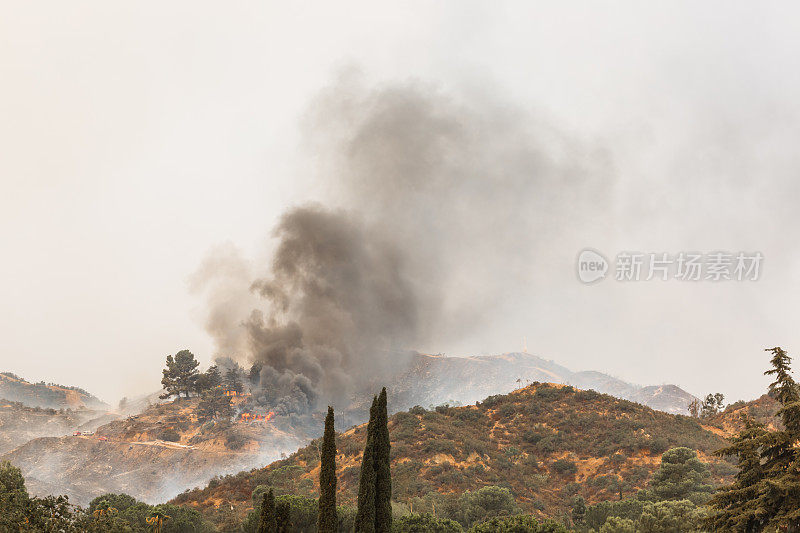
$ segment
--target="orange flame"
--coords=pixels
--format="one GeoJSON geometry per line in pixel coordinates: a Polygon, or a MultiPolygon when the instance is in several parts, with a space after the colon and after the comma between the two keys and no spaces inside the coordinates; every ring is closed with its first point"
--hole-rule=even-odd
{"type": "Polygon", "coordinates": [[[266,423],[273,419],[277,413],[271,411],[265,415],[257,414],[253,414],[245,412],[246,413],[241,413],[241,421],[245,422],[254,421],[263,421],[266,423]]]}

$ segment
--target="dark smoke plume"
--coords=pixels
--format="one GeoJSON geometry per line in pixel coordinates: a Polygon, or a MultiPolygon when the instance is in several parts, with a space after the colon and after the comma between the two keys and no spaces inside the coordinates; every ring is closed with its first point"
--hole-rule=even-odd
{"type": "Polygon", "coordinates": [[[256,280],[252,287],[268,304],[268,313],[255,311],[246,322],[251,344],[251,356],[263,365],[261,376],[262,388],[284,398],[267,398],[290,411],[304,411],[314,407],[317,391],[324,391],[329,399],[349,391],[352,376],[359,373],[372,374],[385,371],[382,355],[402,347],[415,335],[417,325],[415,292],[404,276],[401,254],[388,243],[373,235],[353,218],[343,212],[332,212],[319,207],[300,207],[284,215],[275,233],[280,242],[273,259],[271,278],[256,280]]]}
{"type": "Polygon", "coordinates": [[[580,229],[585,218],[597,222],[598,207],[606,196],[607,171],[602,153],[581,148],[553,128],[514,109],[479,98],[459,102],[432,89],[412,84],[369,90],[347,78],[317,98],[307,117],[308,143],[320,165],[315,190],[324,190],[326,207],[316,203],[292,209],[283,216],[274,234],[278,242],[267,276],[254,280],[238,255],[227,249],[207,260],[196,281],[206,292],[210,306],[208,328],[216,340],[220,354],[261,365],[259,402],[283,412],[307,412],[326,402],[342,402],[377,378],[402,368],[409,350],[438,345],[460,346],[453,339],[472,342],[492,326],[488,318],[510,312],[504,303],[533,295],[542,282],[533,274],[538,264],[548,264],[547,246],[575,237],[566,228],[580,229]]]}

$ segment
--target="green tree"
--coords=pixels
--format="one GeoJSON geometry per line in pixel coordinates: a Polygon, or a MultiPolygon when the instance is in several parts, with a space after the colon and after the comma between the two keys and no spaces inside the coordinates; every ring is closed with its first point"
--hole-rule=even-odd
{"type": "Polygon", "coordinates": [[[585,524],[588,528],[596,530],[600,529],[607,521],[610,517],[614,517],[629,520],[633,523],[640,517],[645,505],[644,501],[627,499],[629,500],[611,501],[603,501],[587,507],[585,518],[585,524]]]}
{"type": "Polygon", "coordinates": [[[700,406],[700,417],[705,418],[718,413],[722,410],[724,401],[724,395],[720,393],[713,394],[708,394],[700,406]]]}
{"type": "Polygon", "coordinates": [[[278,526],[276,514],[274,494],[271,487],[268,492],[264,494],[261,510],[261,516],[258,533],[278,533],[278,526]]]}
{"type": "MultiPolygon", "coordinates": [[[[275,516],[279,533],[311,533],[317,531],[318,513],[318,499],[314,498],[292,495],[282,495],[274,498],[275,516]]],[[[242,525],[243,533],[255,533],[259,531],[261,513],[263,508],[263,500],[269,489],[263,485],[259,485],[253,491],[254,510],[250,512],[242,525]]],[[[352,533],[355,509],[350,507],[337,507],[337,515],[339,522],[337,531],[344,533],[352,533]]]]}
{"type": "Polygon", "coordinates": [[[572,508],[571,517],[574,524],[578,525],[582,525],[584,522],[587,509],[585,499],[579,495],[573,498],[572,504],[572,508]]]}
{"type": "Polygon", "coordinates": [[[163,375],[161,383],[166,392],[159,397],[163,399],[182,394],[189,398],[190,392],[194,390],[198,376],[198,372],[197,368],[199,364],[195,359],[194,355],[188,350],[181,350],[174,356],[168,355],[166,359],[166,368],[162,371],[163,375]]]}
{"type": "Polygon", "coordinates": [[[710,529],[717,531],[737,531],[752,532],[761,531],[766,522],[763,516],[759,499],[760,484],[765,477],[765,470],[761,458],[760,451],[767,432],[763,424],[756,423],[750,416],[742,415],[744,429],[736,436],[731,439],[732,445],[715,452],[716,456],[736,458],[739,469],[733,484],[714,495],[708,503],[712,511],[707,524],[710,529]]]}
{"type": "Polygon", "coordinates": [[[199,374],[195,384],[196,390],[198,393],[202,393],[203,391],[213,389],[222,385],[222,380],[218,365],[212,365],[207,369],[205,373],[199,374]]]}
{"type": "Polygon", "coordinates": [[[699,507],[689,500],[672,500],[649,503],[645,506],[637,524],[636,532],[647,533],[692,533],[702,531],[705,517],[704,507],[699,507]]]}
{"type": "Polygon", "coordinates": [[[230,419],[233,415],[233,410],[230,397],[225,394],[221,385],[214,388],[206,390],[201,393],[201,398],[196,411],[199,420],[204,421],[214,419],[230,419]]]}
{"type": "Polygon", "coordinates": [[[336,449],[333,408],[329,406],[326,418],[322,445],[320,475],[319,479],[320,487],[320,495],[318,505],[318,533],[335,533],[337,529],[336,496],[337,483],[336,470],[336,449]]]}
{"type": "Polygon", "coordinates": [[[413,514],[408,516],[404,516],[394,520],[392,528],[392,533],[460,533],[464,530],[458,522],[445,518],[437,518],[429,514],[413,514]]]}
{"type": "Polygon", "coordinates": [[[688,408],[690,415],[694,418],[699,418],[701,403],[696,397],[688,404],[688,408]]]}
{"type": "Polygon", "coordinates": [[[43,498],[32,498],[30,501],[25,526],[22,530],[42,532],[75,532],[79,531],[75,522],[75,515],[72,510],[72,506],[69,503],[68,496],[47,496],[43,498]]]}
{"type": "Polygon", "coordinates": [[[746,426],[730,447],[717,453],[736,456],[739,460],[741,469],[740,474],[732,485],[724,488],[710,503],[712,510],[708,523],[720,527],[739,527],[746,531],[758,532],[766,530],[782,529],[788,531],[800,531],[800,451],[796,445],[800,438],[800,388],[791,375],[791,359],[781,347],[767,349],[772,355],[770,362],[773,367],[764,374],[773,376],[774,380],[770,385],[769,392],[781,405],[777,413],[783,425],[783,430],[767,431],[757,425],[746,426]]]}
{"type": "Polygon", "coordinates": [[[355,520],[355,533],[375,533],[376,501],[376,485],[375,450],[375,427],[377,422],[378,398],[374,396],[370,411],[370,415],[367,427],[367,434],[365,446],[362,457],[357,504],[357,512],[355,520]]]}
{"type": "Polygon", "coordinates": [[[614,516],[610,516],[605,522],[599,530],[599,533],[636,533],[635,522],[631,519],[614,516]]]}
{"type": "Polygon", "coordinates": [[[390,439],[388,427],[387,393],[384,387],[379,395],[373,398],[367,430],[367,437],[362,460],[358,498],[358,508],[355,523],[357,533],[389,533],[392,527],[390,452],[390,439]]]}
{"type": "Polygon", "coordinates": [[[318,514],[318,502],[316,498],[291,495],[282,495],[275,500],[276,517],[278,525],[278,530],[282,533],[306,532],[310,533],[316,530],[318,514]]]}
{"type": "Polygon", "coordinates": [[[102,510],[110,508],[114,508],[121,512],[126,510],[137,503],[136,499],[126,494],[107,493],[93,499],[89,504],[88,511],[92,513],[97,510],[102,510]]]}
{"type": "Polygon", "coordinates": [[[469,527],[478,522],[494,517],[509,516],[518,512],[512,493],[509,489],[497,486],[486,486],[473,491],[464,492],[458,499],[458,508],[455,516],[464,526],[469,527]]]}
{"type": "Polygon", "coordinates": [[[387,392],[384,386],[379,394],[376,414],[374,462],[376,471],[375,488],[375,526],[376,533],[387,533],[391,532],[392,516],[392,508],[391,504],[392,490],[390,463],[390,436],[388,428],[387,392]]]}
{"type": "Polygon", "coordinates": [[[704,504],[710,497],[714,487],[705,482],[710,478],[709,466],[699,460],[695,451],[684,447],[669,449],[663,454],[660,467],[654,474],[647,489],[639,493],[638,499],[655,501],[688,499],[697,504],[704,504]]]}
{"type": "Polygon", "coordinates": [[[16,531],[21,529],[26,520],[30,499],[20,469],[3,460],[0,464],[0,531],[16,531]]]}
{"type": "MultiPolygon", "coordinates": [[[[150,506],[146,504],[142,504],[143,508],[150,508],[150,516],[159,515],[170,517],[165,521],[162,527],[163,533],[209,533],[216,530],[205,521],[197,510],[185,507],[169,504],[162,504],[154,506],[150,506]]],[[[121,514],[125,517],[135,508],[129,508],[129,510],[121,514]]]]}
{"type": "Polygon", "coordinates": [[[236,365],[235,367],[229,368],[226,372],[224,380],[224,385],[227,390],[234,391],[238,394],[241,394],[244,390],[244,388],[241,376],[241,369],[236,365]]]}
{"type": "Polygon", "coordinates": [[[510,517],[495,517],[476,525],[470,529],[470,533],[567,533],[568,530],[562,525],[550,520],[544,522],[540,522],[534,517],[530,515],[517,515],[510,517]]]}

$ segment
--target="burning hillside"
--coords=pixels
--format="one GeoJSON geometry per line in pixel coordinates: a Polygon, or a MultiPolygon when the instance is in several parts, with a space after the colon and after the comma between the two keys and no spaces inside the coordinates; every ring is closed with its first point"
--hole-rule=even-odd
{"type": "Polygon", "coordinates": [[[267,463],[295,450],[313,436],[309,431],[320,425],[320,420],[312,417],[281,417],[274,414],[254,415],[243,413],[233,421],[201,421],[197,415],[198,398],[189,398],[153,406],[142,413],[103,425],[92,431],[73,436],[71,430],[65,428],[61,437],[36,438],[1,457],[21,468],[34,494],[44,495],[54,493],[67,494],[74,503],[85,504],[94,497],[107,492],[126,493],[148,502],[162,501],[184,490],[206,482],[212,477],[267,463]]]}

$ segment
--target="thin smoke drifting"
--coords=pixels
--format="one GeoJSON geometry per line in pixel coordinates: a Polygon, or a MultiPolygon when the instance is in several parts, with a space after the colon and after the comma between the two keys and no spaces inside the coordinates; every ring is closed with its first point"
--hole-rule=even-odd
{"type": "Polygon", "coordinates": [[[319,165],[317,189],[326,191],[326,204],[310,204],[287,211],[273,234],[278,244],[264,276],[253,276],[245,260],[228,248],[213,253],[197,276],[197,286],[205,290],[209,302],[208,329],[217,341],[218,352],[261,367],[258,401],[281,412],[306,412],[333,401],[340,405],[380,377],[404,368],[409,350],[453,344],[453,339],[472,339],[498,326],[490,319],[510,311],[502,304],[514,296],[531,295],[541,282],[534,274],[537,264],[548,264],[548,246],[568,238],[589,218],[597,219],[597,207],[605,197],[606,170],[602,154],[584,150],[556,130],[510,108],[481,99],[461,102],[419,85],[398,85],[369,90],[351,80],[344,80],[317,98],[307,117],[308,145],[319,165]]]}

